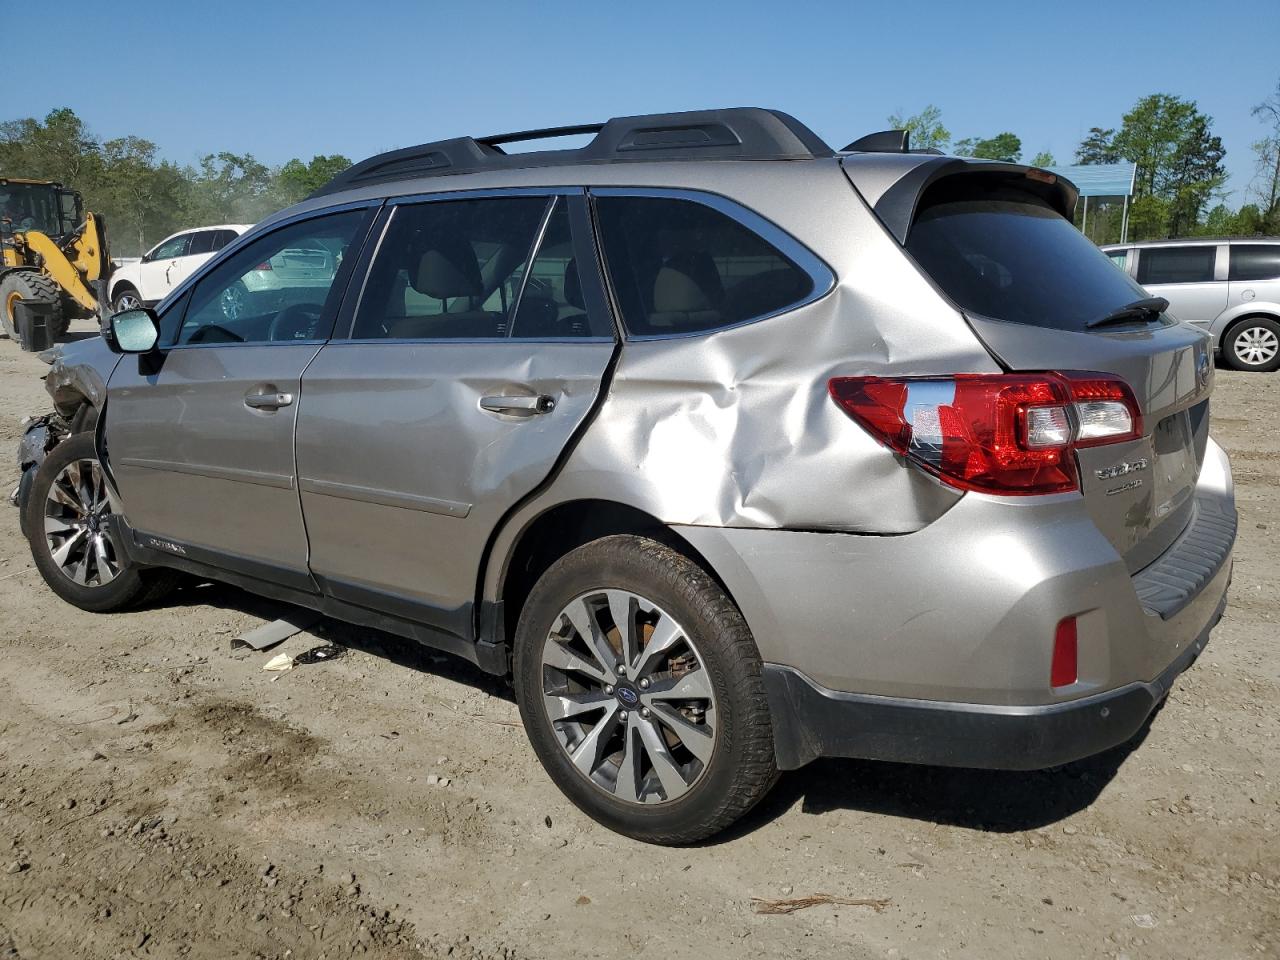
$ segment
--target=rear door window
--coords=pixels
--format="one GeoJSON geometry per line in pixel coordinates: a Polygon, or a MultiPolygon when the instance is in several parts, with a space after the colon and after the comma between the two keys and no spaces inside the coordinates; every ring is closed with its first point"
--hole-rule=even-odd
{"type": "Polygon", "coordinates": [[[609,277],[627,329],[632,335],[657,336],[709,331],[770,315],[800,304],[815,291],[814,278],[794,260],[756,232],[721,211],[693,200],[646,196],[598,196],[595,205],[609,277]]]}
{"type": "Polygon", "coordinates": [[[1101,251],[1044,199],[1019,187],[989,185],[975,176],[971,185],[963,176],[945,179],[925,193],[905,245],[914,259],[959,307],[980,316],[1039,327],[1077,331],[1085,329],[1088,323],[1144,296],[1143,291],[1101,251]]]}
{"type": "Polygon", "coordinates": [[[526,267],[550,202],[549,198],[524,196],[403,204],[395,208],[373,262],[355,318],[351,338],[426,340],[507,338],[526,267]]]}
{"type": "Polygon", "coordinates": [[[201,231],[192,235],[190,246],[188,252],[190,255],[194,255],[211,253],[215,249],[214,242],[216,231],[201,231]]]}
{"type": "Polygon", "coordinates": [[[1233,244],[1230,248],[1229,279],[1233,281],[1255,281],[1280,279],[1280,244],[1233,244]]]}
{"type": "Polygon", "coordinates": [[[1182,247],[1154,247],[1141,249],[1138,266],[1138,282],[1144,285],[1154,285],[1172,283],[1213,282],[1217,247],[1212,245],[1199,245],[1182,247]]]}

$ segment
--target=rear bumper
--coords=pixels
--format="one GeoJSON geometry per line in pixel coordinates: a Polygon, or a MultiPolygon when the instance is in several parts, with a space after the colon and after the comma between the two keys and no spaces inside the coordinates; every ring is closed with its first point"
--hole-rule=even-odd
{"type": "Polygon", "coordinates": [[[1135,682],[1100,694],[1043,706],[995,706],[984,704],[940,702],[838,692],[820,686],[793,668],[768,663],[764,675],[774,724],[776,757],[780,769],[796,769],[823,755],[960,767],[1030,770],[1066,763],[1105,751],[1131,739],[1172,688],[1173,681],[1197,659],[1226,606],[1225,594],[1199,636],[1159,676],[1148,682],[1135,682]]]}

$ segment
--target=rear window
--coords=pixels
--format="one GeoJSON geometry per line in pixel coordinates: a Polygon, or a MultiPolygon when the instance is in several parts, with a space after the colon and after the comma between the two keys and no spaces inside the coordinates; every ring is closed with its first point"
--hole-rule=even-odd
{"type": "Polygon", "coordinates": [[[1040,327],[1072,331],[1084,330],[1087,324],[1145,295],[1141,289],[1089,240],[1042,198],[1015,188],[968,189],[945,181],[925,195],[907,239],[906,250],[960,308],[986,317],[1040,327]]]}
{"type": "Polygon", "coordinates": [[[595,201],[601,236],[610,279],[628,330],[632,335],[666,335],[707,331],[770,315],[797,304],[813,293],[814,283],[808,273],[757,233],[718,210],[690,200],[654,197],[603,196],[595,201]]]}
{"type": "Polygon", "coordinates": [[[1239,244],[1230,246],[1229,279],[1233,281],[1260,281],[1280,278],[1280,244],[1239,244]]]}
{"type": "Polygon", "coordinates": [[[1138,282],[1144,285],[1152,285],[1172,283],[1213,282],[1217,247],[1210,245],[1182,247],[1156,247],[1143,249],[1140,253],[1138,267],[1138,282]]]}

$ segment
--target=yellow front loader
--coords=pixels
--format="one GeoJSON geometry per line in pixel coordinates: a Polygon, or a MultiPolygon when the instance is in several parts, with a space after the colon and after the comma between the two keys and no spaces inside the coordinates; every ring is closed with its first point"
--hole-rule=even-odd
{"type": "Polygon", "coordinates": [[[0,325],[9,337],[17,340],[16,305],[23,300],[37,300],[51,304],[50,326],[55,337],[63,336],[72,319],[97,315],[100,306],[93,284],[106,279],[110,268],[105,226],[101,218],[84,211],[81,195],[52,181],[0,177],[0,325]]]}

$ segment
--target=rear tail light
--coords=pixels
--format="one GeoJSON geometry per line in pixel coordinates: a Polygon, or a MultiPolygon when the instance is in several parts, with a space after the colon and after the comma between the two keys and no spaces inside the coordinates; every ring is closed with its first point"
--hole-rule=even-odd
{"type": "Polygon", "coordinates": [[[1078,645],[1077,620],[1075,615],[1064,619],[1058,623],[1055,632],[1050,672],[1051,687],[1058,688],[1072,685],[1078,681],[1078,645]]]}
{"type": "Polygon", "coordinates": [[[256,271],[266,271],[268,272],[273,270],[272,266],[270,261],[265,261],[253,268],[256,271]]]}
{"type": "Polygon", "coordinates": [[[882,443],[958,489],[1006,495],[1032,495],[1078,490],[1079,481],[1072,451],[1076,448],[1136,439],[1142,435],[1142,418],[1131,388],[1120,378],[1100,373],[1045,373],[1037,374],[963,374],[948,378],[890,378],[868,377],[833,378],[828,389],[837,405],[882,443]]]}

